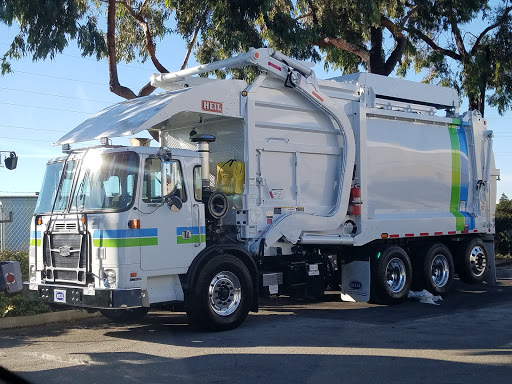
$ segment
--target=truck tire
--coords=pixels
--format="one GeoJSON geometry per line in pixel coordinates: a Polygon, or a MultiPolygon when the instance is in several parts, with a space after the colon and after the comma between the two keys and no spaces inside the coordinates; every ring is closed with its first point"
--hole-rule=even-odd
{"type": "Polygon", "coordinates": [[[488,274],[489,267],[489,263],[487,251],[484,243],[480,238],[476,238],[464,242],[457,248],[456,255],[456,270],[459,277],[464,283],[474,284],[483,282],[488,274]]]}
{"type": "Polygon", "coordinates": [[[149,312],[150,308],[148,307],[136,307],[138,308],[120,309],[101,309],[100,312],[103,316],[115,323],[124,323],[135,322],[140,320],[149,312]]]}
{"type": "Polygon", "coordinates": [[[253,295],[253,282],[248,269],[242,261],[236,257],[229,254],[223,254],[208,261],[202,268],[199,273],[192,292],[186,299],[185,307],[190,323],[214,331],[224,331],[236,328],[245,320],[251,307],[253,295]]]}
{"type": "Polygon", "coordinates": [[[379,304],[397,304],[402,302],[407,299],[412,281],[412,268],[410,260],[406,252],[400,246],[391,246],[383,251],[378,258],[371,260],[371,280],[370,301],[379,304]]]}
{"type": "Polygon", "coordinates": [[[414,278],[413,288],[420,290],[425,289],[435,295],[441,295],[450,292],[453,286],[454,276],[454,264],[452,255],[448,247],[441,243],[436,243],[428,248],[425,254],[415,263],[414,278]]]}

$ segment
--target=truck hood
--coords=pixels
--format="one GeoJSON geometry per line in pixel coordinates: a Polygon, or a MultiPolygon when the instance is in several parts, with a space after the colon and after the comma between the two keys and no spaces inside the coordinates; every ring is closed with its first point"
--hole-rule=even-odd
{"type": "Polygon", "coordinates": [[[236,80],[220,80],[204,84],[199,86],[171,92],[166,92],[122,102],[109,107],[99,112],[56,141],[54,145],[68,144],[99,139],[103,137],[125,137],[134,135],[144,130],[150,129],[160,123],[167,120],[179,112],[188,111],[205,114],[213,113],[203,107],[204,101],[219,103],[223,105],[219,112],[214,110],[213,114],[225,116],[240,117],[239,97],[240,93],[247,85],[246,81],[236,80]]]}

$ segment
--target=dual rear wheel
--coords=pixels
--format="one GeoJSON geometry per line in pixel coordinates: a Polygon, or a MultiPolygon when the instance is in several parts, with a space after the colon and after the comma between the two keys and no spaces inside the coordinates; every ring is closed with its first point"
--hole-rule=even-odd
{"type": "Polygon", "coordinates": [[[404,249],[398,246],[391,246],[378,253],[376,258],[371,262],[371,301],[383,304],[395,304],[404,301],[407,297],[410,289],[417,291],[425,289],[435,295],[443,295],[450,292],[453,287],[455,271],[461,280],[467,283],[480,283],[484,281],[489,269],[488,255],[484,242],[478,238],[473,238],[461,243],[455,248],[455,261],[449,248],[441,243],[436,243],[425,248],[416,253],[413,264],[404,249]]]}

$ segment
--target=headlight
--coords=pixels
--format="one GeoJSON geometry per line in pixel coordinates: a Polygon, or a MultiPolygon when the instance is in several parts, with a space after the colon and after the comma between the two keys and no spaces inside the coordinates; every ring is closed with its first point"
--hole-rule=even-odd
{"type": "Polygon", "coordinates": [[[104,286],[108,288],[115,288],[116,286],[116,274],[115,270],[110,269],[106,269],[104,272],[104,286]]]}
{"type": "Polygon", "coordinates": [[[37,279],[36,273],[36,269],[35,265],[30,265],[29,274],[30,281],[31,283],[35,283],[37,279]]]}

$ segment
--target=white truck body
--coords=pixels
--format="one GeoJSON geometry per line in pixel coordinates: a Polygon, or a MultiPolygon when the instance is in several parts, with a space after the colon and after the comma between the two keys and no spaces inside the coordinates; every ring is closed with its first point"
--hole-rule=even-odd
{"type": "MultiPolygon", "coordinates": [[[[189,276],[195,261],[215,247],[236,253],[241,249],[252,261],[246,263],[255,283],[274,294],[296,277],[288,270],[297,271],[305,264],[305,279],[316,277],[327,261],[315,261],[315,254],[336,255],[338,276],[344,262],[366,261],[368,275],[371,256],[391,248],[409,249],[430,248],[440,244],[462,254],[479,249],[488,256],[480,243],[469,251],[457,249],[457,244],[466,244],[466,239],[491,241],[488,235],[493,235],[497,171],[492,154],[492,131],[488,130],[486,121],[475,111],[459,115],[457,93],[450,89],[369,74],[355,74],[329,80],[317,80],[307,67],[271,50],[262,49],[249,52],[249,61],[267,70],[251,84],[238,80],[204,80],[190,75],[211,70],[211,65],[153,78],[157,85],[174,89],[181,84],[198,85],[117,104],[97,114],[60,139],[56,144],[67,144],[94,139],[134,135],[145,130],[159,131],[161,148],[131,147],[116,148],[105,146],[95,155],[129,152],[137,155],[133,194],[129,207],[120,211],[86,210],[71,202],[62,212],[37,212],[30,257],[36,271],[27,290],[51,301],[82,306],[101,307],[101,300],[87,299],[125,289],[124,297],[136,297],[121,305],[105,299],[108,308],[148,306],[155,303],[185,301],[195,279],[189,276]],[[228,195],[229,207],[227,214],[217,220],[207,219],[207,202],[197,198],[196,167],[209,168],[210,188],[215,191],[215,166],[233,159],[245,165],[243,193],[228,195]],[[65,281],[48,277],[48,249],[59,232],[78,232],[90,240],[87,250],[89,258],[82,271],[92,277],[65,281]],[[186,195],[181,195],[183,205],[177,213],[159,203],[146,199],[148,186],[147,158],[158,158],[164,163],[165,157],[179,161],[186,195]],[[216,136],[209,146],[209,158],[190,140],[191,132],[216,136]],[[110,287],[105,282],[107,269],[115,272],[116,284],[110,287]],[[127,228],[133,220],[138,220],[141,228],[127,228]]],[[[82,161],[90,152],[72,152],[66,161],[82,161]]],[[[242,60],[230,59],[227,64],[237,66],[248,63],[245,55],[242,60]]],[[[80,188],[80,171],[71,181],[75,189],[80,188]]],[[[492,260],[492,252],[482,269],[486,272],[492,260]]],[[[421,260],[428,256],[415,257],[412,250],[407,258],[421,260]]],[[[358,280],[355,291],[362,284],[369,295],[370,288],[358,280]]],[[[388,273],[393,268],[396,257],[391,256],[388,273]]]]}

